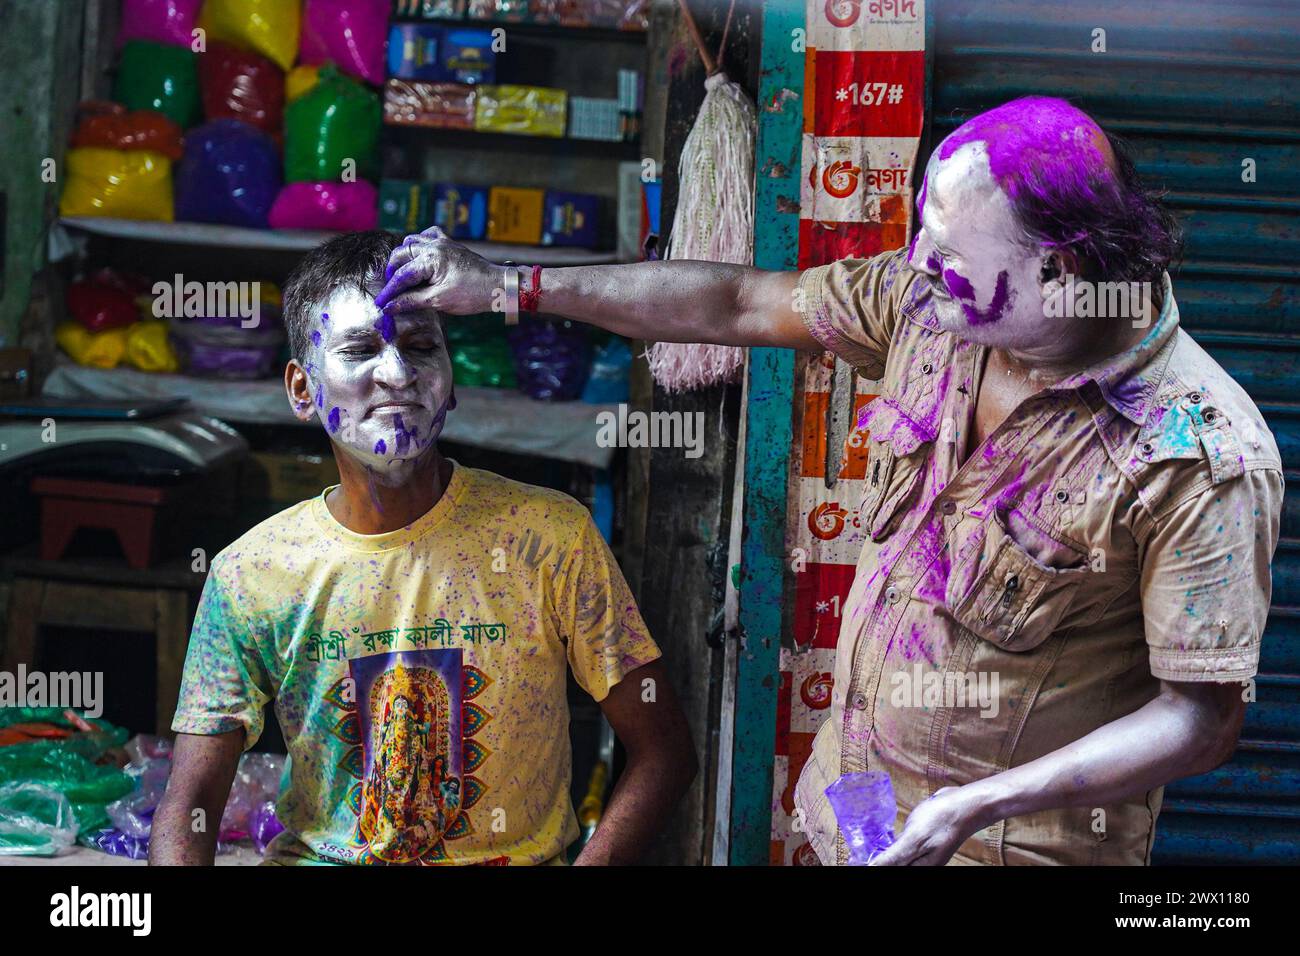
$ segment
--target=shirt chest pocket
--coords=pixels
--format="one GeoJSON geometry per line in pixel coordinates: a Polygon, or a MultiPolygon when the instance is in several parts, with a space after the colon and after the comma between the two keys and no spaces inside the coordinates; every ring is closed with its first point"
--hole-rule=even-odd
{"type": "Polygon", "coordinates": [[[897,527],[899,518],[915,498],[924,469],[923,465],[929,451],[928,444],[935,437],[928,433],[890,397],[882,396],[865,407],[858,426],[870,428],[869,454],[864,495],[859,508],[859,522],[874,541],[880,541],[889,536],[897,527]]]}
{"type": "Polygon", "coordinates": [[[996,513],[962,546],[949,578],[945,597],[947,606],[958,624],[996,645],[1010,651],[1028,651],[1038,646],[1056,631],[1069,612],[1090,569],[1085,565],[1066,568],[1050,567],[1040,562],[1009,534],[1002,516],[996,513]]]}

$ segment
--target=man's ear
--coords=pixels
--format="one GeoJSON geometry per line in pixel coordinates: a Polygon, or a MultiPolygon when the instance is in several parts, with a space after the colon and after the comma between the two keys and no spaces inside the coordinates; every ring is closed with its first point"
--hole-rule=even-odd
{"type": "Polygon", "coordinates": [[[291,359],[285,369],[285,381],[286,393],[293,413],[300,421],[309,422],[316,413],[307,373],[296,360],[291,359]]]}
{"type": "Polygon", "coordinates": [[[1054,249],[1046,251],[1041,261],[1039,278],[1041,283],[1045,285],[1054,281],[1060,285],[1065,285],[1067,278],[1071,276],[1077,279],[1080,277],[1080,264],[1078,256],[1070,249],[1054,249]]]}

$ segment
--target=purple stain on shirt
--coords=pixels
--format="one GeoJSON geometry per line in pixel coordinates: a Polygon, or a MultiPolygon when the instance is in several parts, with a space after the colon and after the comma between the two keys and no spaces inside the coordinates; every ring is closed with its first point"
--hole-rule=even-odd
{"type": "Polygon", "coordinates": [[[340,408],[334,405],[329,413],[328,418],[328,428],[331,433],[338,432],[340,425],[340,408]]]}
{"type": "Polygon", "coordinates": [[[388,343],[392,341],[395,336],[395,321],[392,315],[384,314],[374,323],[374,327],[378,330],[384,342],[388,343]]]}

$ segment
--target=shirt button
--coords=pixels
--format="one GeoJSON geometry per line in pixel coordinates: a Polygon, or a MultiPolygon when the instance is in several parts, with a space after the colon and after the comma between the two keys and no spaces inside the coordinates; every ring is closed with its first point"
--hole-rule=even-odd
{"type": "Polygon", "coordinates": [[[1065,503],[1069,498],[1068,492],[1064,490],[1058,490],[1055,495],[1056,500],[1061,503],[1065,503]]]}
{"type": "Polygon", "coordinates": [[[852,702],[853,708],[857,710],[865,710],[867,706],[867,698],[865,694],[861,692],[859,692],[853,695],[852,702]]]}
{"type": "Polygon", "coordinates": [[[901,597],[901,593],[898,588],[894,586],[891,586],[886,589],[885,595],[887,602],[891,604],[897,604],[901,597]]]}
{"type": "Polygon", "coordinates": [[[947,515],[951,515],[955,513],[957,509],[956,503],[949,499],[943,501],[940,507],[943,514],[947,515]]]}
{"type": "Polygon", "coordinates": [[[1207,424],[1212,424],[1217,418],[1217,414],[1213,409],[1209,409],[1204,412],[1202,417],[1204,422],[1207,424]]]}
{"type": "Polygon", "coordinates": [[[927,362],[922,365],[922,372],[927,375],[931,374],[933,370],[933,364],[927,362]]]}
{"type": "Polygon", "coordinates": [[[1193,392],[1188,395],[1188,401],[1192,404],[1199,404],[1202,400],[1202,395],[1198,392],[1193,392]]]}

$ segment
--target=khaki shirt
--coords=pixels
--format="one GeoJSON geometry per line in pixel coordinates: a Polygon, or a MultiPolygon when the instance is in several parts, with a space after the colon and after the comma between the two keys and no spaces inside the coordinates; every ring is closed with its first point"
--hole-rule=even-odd
{"type": "MultiPolygon", "coordinates": [[[[964,461],[986,350],[939,329],[928,291],[900,251],[808,269],[800,279],[805,324],[820,343],[882,386],[858,422],[870,430],[867,481],[859,513],[868,537],[841,619],[830,718],[821,726],[795,791],[811,843],[823,863],[845,863],[848,852],[823,791],[843,773],[886,770],[898,796],[897,833],[911,809],[940,788],[970,783],[1048,754],[1139,708],[1159,694],[1159,681],[1237,681],[1254,676],[1271,592],[1270,562],[1278,539],[1283,483],[1278,447],[1251,398],[1180,327],[1170,279],[1164,275],[1162,312],[1138,345],[1027,399],[964,461]]],[[[1147,864],[1163,787],[1109,806],[1036,812],[1001,821],[964,842],[953,863],[1147,864]]]]}

